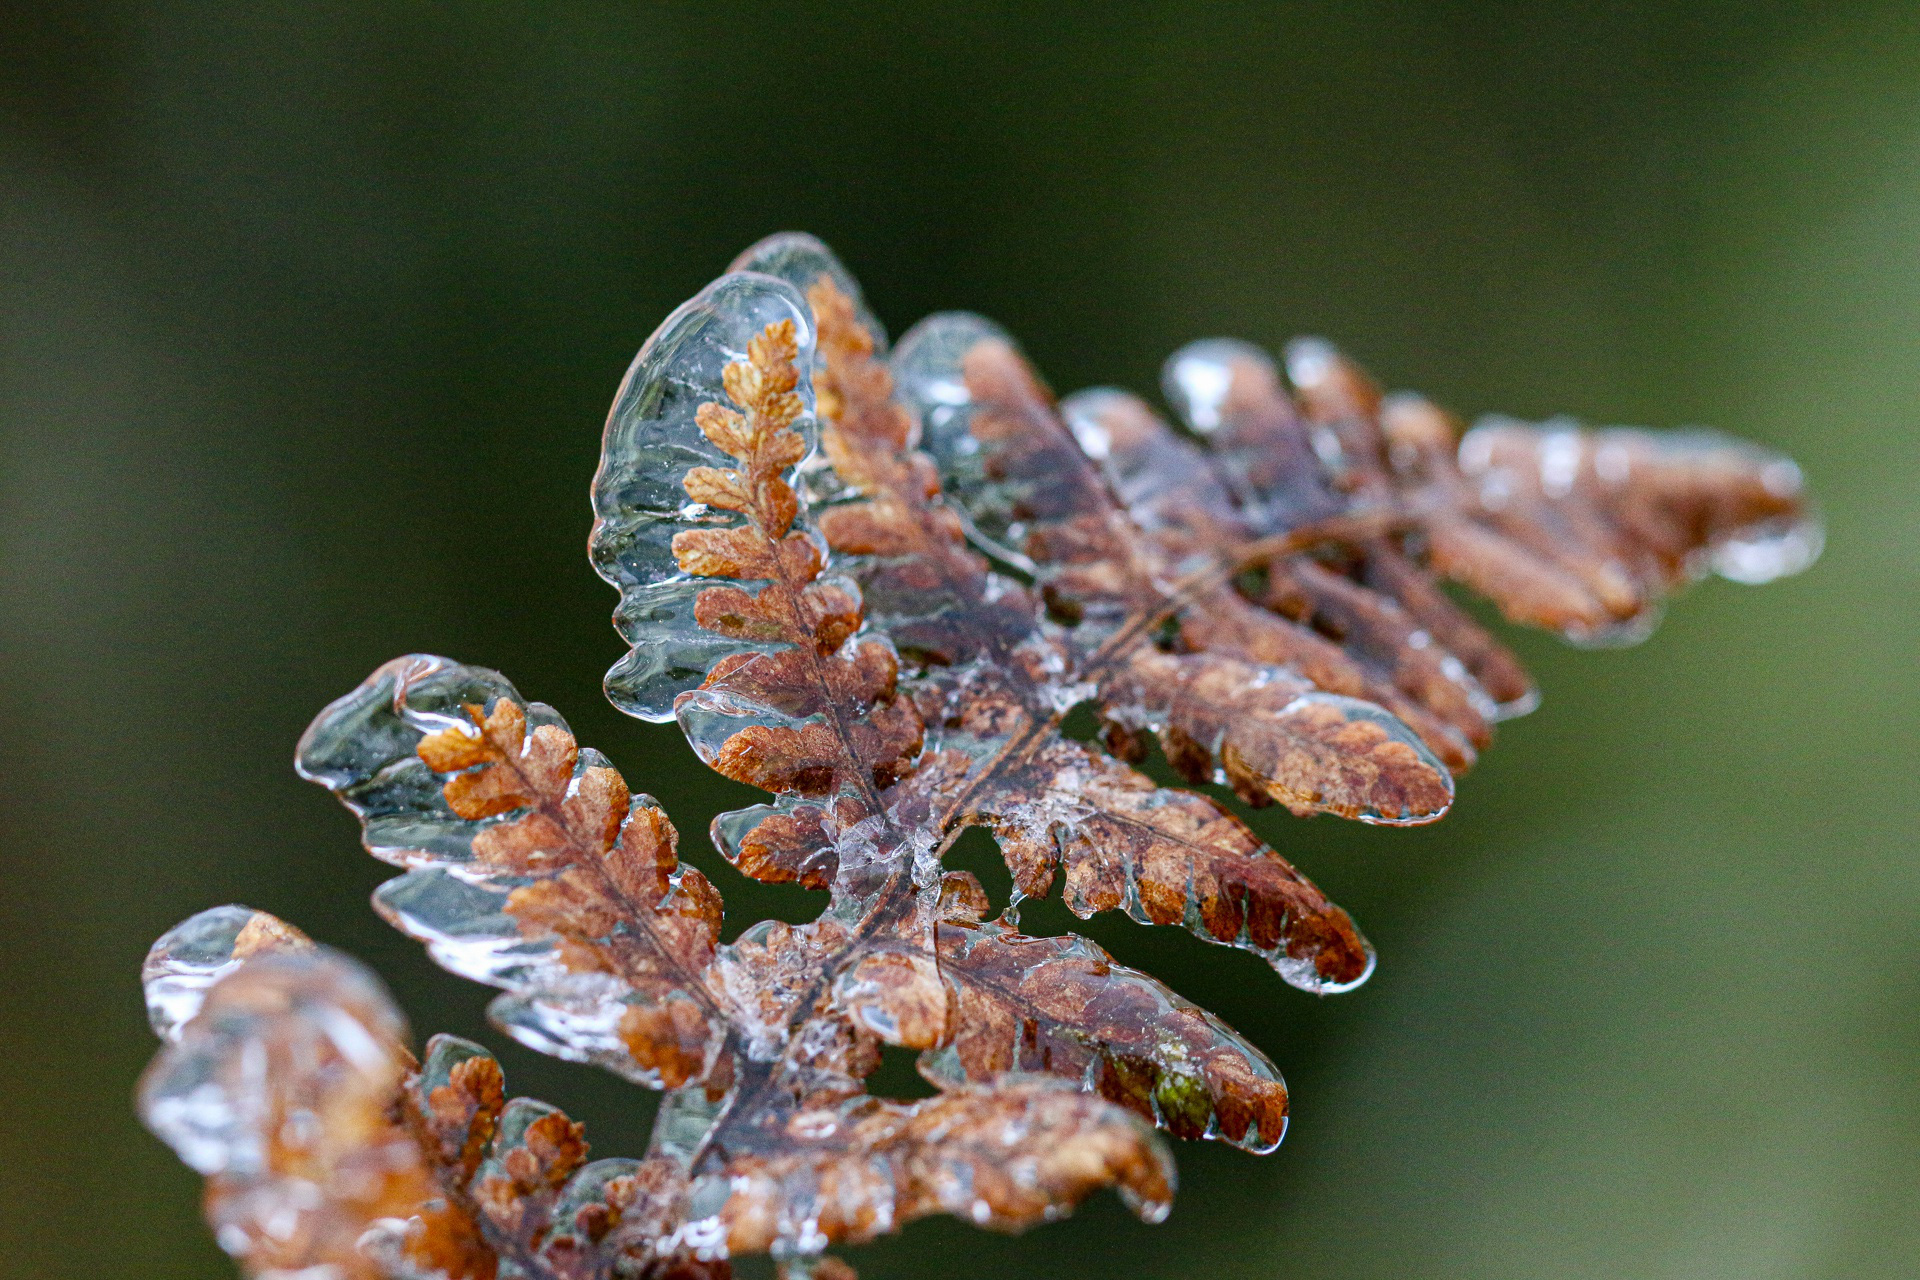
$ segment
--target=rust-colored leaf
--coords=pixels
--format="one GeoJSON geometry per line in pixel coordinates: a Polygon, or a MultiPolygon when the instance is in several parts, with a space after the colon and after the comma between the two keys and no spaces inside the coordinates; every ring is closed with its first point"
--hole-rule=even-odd
{"type": "Polygon", "coordinates": [[[836,1000],[867,1029],[888,1043],[913,1048],[934,1048],[948,1037],[949,1001],[940,964],[934,955],[915,949],[873,949],[841,973],[836,986],[836,1000]]]}
{"type": "MultiPolygon", "coordinates": [[[[806,454],[805,440],[793,426],[806,407],[797,391],[802,348],[792,319],[769,323],[747,342],[746,357],[724,365],[720,387],[730,404],[706,401],[695,416],[703,435],[738,461],[738,468],[692,467],[682,480],[689,497],[708,506],[743,513],[747,522],[729,528],[682,528],[670,541],[679,568],[689,575],[765,585],[716,585],[698,594],[692,615],[700,627],[715,634],[777,646],[768,651],[736,653],[712,664],[698,688],[678,695],[674,708],[708,764],[732,779],[779,794],[846,797],[869,816],[885,813],[879,794],[910,772],[923,743],[923,724],[913,703],[896,697],[897,662],[891,645],[871,637],[857,638],[863,621],[860,598],[821,574],[825,566],[814,534],[796,524],[803,508],[786,472],[806,454]]],[[[731,851],[737,864],[779,874],[777,860],[731,851]]]]}
{"type": "Polygon", "coordinates": [[[1490,418],[1462,437],[1450,416],[1417,395],[1382,398],[1364,373],[1326,343],[1310,342],[1290,347],[1288,367],[1311,416],[1341,435],[1354,488],[1369,495],[1392,494],[1428,541],[1435,569],[1488,595],[1510,617],[1588,642],[1631,640],[1648,631],[1665,594],[1710,570],[1743,581],[1762,581],[1803,568],[1819,551],[1819,533],[1806,504],[1799,470],[1789,459],[1709,432],[1659,433],[1619,429],[1587,431],[1565,422],[1533,427],[1506,419],[1490,418]]]}
{"type": "MultiPolygon", "coordinates": [[[[1338,452],[1338,442],[1326,428],[1310,425],[1283,386],[1271,358],[1248,344],[1210,339],[1187,347],[1168,362],[1165,379],[1168,398],[1205,446],[1205,456],[1232,496],[1232,505],[1247,534],[1261,540],[1335,520],[1355,507],[1353,485],[1322,459],[1338,452]]],[[[1386,536],[1357,536],[1341,548],[1340,567],[1351,568],[1356,580],[1397,606],[1438,644],[1414,645],[1411,636],[1395,647],[1396,659],[1412,647],[1434,655],[1441,666],[1454,657],[1486,694],[1496,714],[1515,714],[1533,705],[1532,685],[1514,655],[1441,593],[1428,575],[1386,536]]],[[[1315,601],[1304,594],[1270,588],[1262,602],[1307,622],[1315,622],[1315,601]]],[[[1264,560],[1269,567],[1296,568],[1303,558],[1297,553],[1264,560]]],[[[1385,499],[1385,489],[1373,484],[1365,492],[1368,500],[1385,499]]],[[[1124,453],[1117,465],[1127,469],[1124,453]]]]}
{"type": "MultiPolygon", "coordinates": [[[[397,1118],[403,1082],[412,1064],[400,1015],[372,975],[351,958],[315,945],[262,946],[263,937],[302,938],[291,926],[256,912],[220,958],[227,967],[148,1069],[141,1082],[141,1111],[148,1124],[208,1179],[205,1208],[219,1241],[249,1275],[326,1274],[348,1280],[381,1280],[390,1273],[383,1261],[401,1246],[394,1227],[422,1213],[435,1216],[435,1252],[448,1276],[486,1280],[493,1275],[491,1252],[465,1233],[457,1210],[439,1211],[434,1170],[438,1153],[397,1118]]],[[[180,960],[208,935],[191,920],[168,937],[185,942],[180,960]]]]}
{"type": "Polygon", "coordinates": [[[1393,826],[1431,821],[1445,813],[1454,793],[1450,777],[1405,725],[1371,703],[1324,693],[1263,668],[1212,654],[1165,654],[1149,650],[1137,654],[1111,678],[1106,704],[1108,717],[1121,726],[1157,729],[1173,768],[1194,781],[1206,781],[1217,767],[1239,796],[1257,805],[1278,802],[1302,814],[1325,812],[1393,826]]]}
{"type": "MultiPolygon", "coordinates": [[[[948,437],[946,454],[963,473],[967,446],[980,449],[985,482],[975,519],[1009,536],[1018,531],[1053,612],[1107,650],[1114,628],[1145,642],[1159,623],[1173,628],[1180,648],[1296,671],[1327,692],[1371,701],[1407,724],[1457,773],[1472,764],[1474,738],[1484,738],[1485,724],[1466,697],[1439,696],[1452,684],[1414,657],[1386,662],[1376,672],[1321,634],[1248,602],[1232,586],[1251,536],[1231,506],[1228,491],[1191,447],[1184,448],[1138,404],[1109,396],[1080,406],[1081,434],[1109,462],[1149,480],[1135,485],[1133,509],[1125,509],[1019,354],[1005,339],[982,332],[958,360],[974,407],[967,423],[971,446],[948,437]],[[1395,683],[1396,679],[1436,703],[1426,706],[1395,683]]],[[[1110,659],[1089,672],[1104,701],[1113,702],[1108,675],[1118,664],[1110,659]]]]}
{"type": "Polygon", "coordinates": [[[445,1083],[434,1087],[426,1096],[423,1111],[426,1128],[438,1144],[440,1164],[461,1170],[465,1176],[471,1177],[495,1131],[505,1101],[504,1078],[496,1062],[490,1057],[476,1057],[454,1064],[445,1083]]]}
{"type": "Polygon", "coordinates": [[[1265,1056],[1218,1021],[1146,975],[1115,963],[1102,949],[1081,938],[1027,938],[999,924],[960,921],[940,926],[939,968],[954,991],[948,1038],[939,1051],[924,1056],[922,1071],[937,1079],[990,1080],[1010,1072],[1039,1072],[1077,1081],[1090,1080],[1100,1094],[1183,1138],[1215,1137],[1258,1152],[1275,1148],[1287,1130],[1286,1086],[1265,1056]]]}
{"type": "Polygon", "coordinates": [[[1262,955],[1298,985],[1317,990],[1342,990],[1366,979],[1373,955],[1347,915],[1231,814],[1205,797],[1158,787],[1126,765],[1071,742],[1058,742],[1035,760],[1038,777],[1021,778],[1020,789],[984,799],[1020,893],[1037,897],[1048,893],[1057,867],[1063,874],[1065,904],[1083,919],[1099,911],[1124,910],[1144,924],[1184,924],[1206,940],[1244,947],[1262,955]]]}
{"type": "Polygon", "coordinates": [[[397,1107],[427,1136],[438,1198],[403,1234],[396,1246],[409,1262],[479,1279],[493,1275],[467,1259],[509,1261],[515,1274],[559,1280],[584,1280],[616,1274],[668,1274],[678,1267],[690,1275],[726,1276],[724,1266],[711,1270],[674,1239],[670,1224],[683,1209],[687,1183],[684,1167],[669,1157],[589,1161],[583,1127],[549,1105],[520,1097],[506,1103],[499,1065],[476,1044],[445,1035],[433,1037],[417,1072],[407,1081],[397,1107]]]}
{"type": "MultiPolygon", "coordinates": [[[[858,483],[866,500],[833,510],[859,512],[860,519],[828,524],[865,552],[878,544],[917,572],[862,565],[870,593],[941,617],[953,652],[990,657],[994,664],[948,694],[929,684],[930,706],[945,706],[949,724],[979,741],[1007,741],[992,770],[953,773],[955,818],[992,822],[1023,893],[1044,893],[1064,860],[1070,904],[1082,914],[1126,906],[1142,919],[1163,923],[1199,918],[1201,936],[1260,949],[1296,982],[1330,990],[1365,978],[1370,956],[1348,918],[1228,815],[1205,800],[1155,788],[1130,770],[1040,729],[1055,720],[1055,662],[1070,672],[1075,658],[1039,643],[1030,606],[1018,633],[1008,624],[1019,590],[1002,591],[939,520],[905,518],[914,511],[946,513],[900,430],[889,378],[874,371],[871,336],[854,322],[855,308],[825,274],[810,285],[835,402],[850,428],[829,422],[829,439],[840,438],[835,465],[858,483]]],[[[1312,686],[1296,678],[1210,657],[1175,658],[1148,647],[1132,651],[1106,688],[1161,731],[1170,755],[1210,776],[1221,758],[1239,787],[1264,803],[1278,797],[1308,812],[1321,809],[1388,821],[1421,821],[1442,813],[1452,793],[1446,774],[1408,733],[1381,730],[1392,719],[1334,699],[1302,699],[1312,686]]],[[[1056,501],[1093,514],[1092,532],[1125,549],[1134,535],[1090,483],[1056,501]]],[[[1015,363],[994,373],[1013,395],[1037,396],[1037,384],[1015,363]]],[[[938,992],[925,986],[907,1011],[882,1009],[884,1018],[907,1019],[913,1006],[932,1007],[938,992]]],[[[920,776],[939,795],[944,770],[926,764],[920,776]]],[[[1152,582],[1133,587],[1144,598],[1164,598],[1152,582]]],[[[1027,402],[1008,413],[1041,414],[1045,407],[1027,402]]],[[[988,427],[986,431],[1025,441],[1016,429],[988,427]]],[[[1037,438],[1058,447],[1062,436],[1051,429],[1037,438]]]]}
{"type": "Polygon", "coordinates": [[[706,985],[721,923],[720,897],[700,871],[677,862],[674,828],[649,796],[633,797],[618,773],[598,753],[583,750],[551,709],[527,703],[500,676],[437,659],[413,658],[389,664],[317,719],[301,746],[302,771],[329,786],[364,817],[370,849],[413,870],[382,887],[375,902],[395,925],[427,942],[438,960],[453,971],[506,988],[490,1010],[497,1024],[532,1046],[595,1062],[638,1080],[678,1085],[688,1077],[687,1018],[703,1019],[710,1052],[725,1034],[726,1020],[706,985]],[[639,1058],[614,1025],[589,1035],[580,1020],[595,1003],[656,1010],[673,1005],[674,1049],[639,1058]]]}
{"type": "Polygon", "coordinates": [[[734,1253],[764,1250],[784,1237],[789,1222],[808,1222],[824,1243],[865,1241],[932,1213],[946,1213],[998,1230],[1017,1230],[1050,1219],[1101,1187],[1114,1186],[1138,1215],[1153,1221],[1164,1215],[1173,1187],[1172,1165],[1151,1131],[1130,1113],[1061,1081],[1015,1077],[991,1086],[967,1086],[909,1105],[864,1098],[836,1107],[797,1110],[783,1117],[784,1138],[764,1152],[738,1156],[713,1176],[730,1189],[714,1220],[734,1253]]]}

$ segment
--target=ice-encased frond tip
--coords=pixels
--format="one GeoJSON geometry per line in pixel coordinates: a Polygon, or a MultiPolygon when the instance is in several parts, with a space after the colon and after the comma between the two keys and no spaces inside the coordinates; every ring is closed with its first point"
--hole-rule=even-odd
{"type": "Polygon", "coordinates": [[[752,271],[725,274],[675,311],[647,341],[627,372],[606,422],[600,466],[593,484],[594,523],[589,554],[597,573],[622,592],[614,623],[631,650],[607,675],[607,694],[622,710],[643,720],[670,721],[676,696],[696,686],[715,662],[740,650],[740,640],[717,637],[700,627],[692,612],[705,583],[681,568],[672,546],[675,534],[691,529],[721,529],[744,524],[743,516],[690,498],[682,480],[695,467],[728,467],[735,461],[700,428],[700,406],[724,399],[725,369],[746,359],[749,344],[771,325],[792,325],[800,410],[791,427],[810,450],[814,431],[811,374],[814,341],[811,313],[801,295],[786,281],[752,271]]]}

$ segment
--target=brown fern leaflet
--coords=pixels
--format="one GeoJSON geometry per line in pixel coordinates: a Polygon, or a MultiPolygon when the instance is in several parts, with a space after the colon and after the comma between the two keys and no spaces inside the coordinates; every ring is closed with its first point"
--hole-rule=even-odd
{"type": "Polygon", "coordinates": [[[500,989],[489,1018],[521,1043],[666,1092],[642,1157],[592,1159],[583,1129],[548,1104],[508,1096],[499,1066],[478,1044],[440,1035],[414,1060],[400,1015],[370,973],[270,916],[233,906],[200,913],[156,942],[144,975],[161,1052],[142,1085],[143,1116],[208,1182],[208,1216],[248,1274],[592,1280],[726,1277],[733,1257],[770,1251],[787,1274],[851,1279],[826,1248],[865,1241],[933,1212],[1018,1231],[1110,1187],[1148,1221],[1168,1212],[1174,1172],[1157,1130],[1272,1151],[1288,1125],[1285,1084],[1251,1041],[1085,939],[1021,934],[1020,903],[1057,891],[1079,917],[1112,910],[1256,953],[1295,987],[1333,993],[1365,980],[1374,955],[1348,916],[1257,836],[1223,798],[1393,825],[1438,819],[1500,719],[1532,708],[1535,689],[1515,657],[1438,585],[1445,578],[1487,595],[1506,616],[1594,644],[1636,639],[1674,589],[1707,572],[1755,582],[1805,567],[1820,540],[1791,461],[1718,437],[1485,421],[1467,431],[1419,397],[1387,397],[1325,342],[1300,340],[1279,364],[1248,345],[1210,339],[1175,354],[1165,378],[1177,428],[1137,396],[1102,388],[1056,402],[1007,336],[979,317],[941,314],[918,324],[891,354],[849,273],[816,240],[791,234],[761,242],[663,324],[638,355],[610,412],[594,494],[593,564],[622,594],[614,622],[631,647],[606,680],[613,703],[641,719],[678,721],[702,761],[770,799],[714,820],[712,844],[741,873],[828,894],[814,921],[759,923],[724,942],[720,899],[659,805],[497,673],[423,655],[394,660],[320,714],[302,739],[297,766],[360,817],[368,851],[402,870],[375,893],[375,909],[452,971],[500,989]],[[977,879],[941,865],[962,832],[978,826],[999,842],[1015,893],[996,917],[977,879]],[[890,1101],[865,1087],[886,1045],[915,1049],[933,1097],[890,1101]],[[1141,770],[1155,746],[1175,775],[1218,794],[1162,786],[1141,770]],[[1082,704],[1101,721],[1092,743],[1063,728],[1082,704]]]}

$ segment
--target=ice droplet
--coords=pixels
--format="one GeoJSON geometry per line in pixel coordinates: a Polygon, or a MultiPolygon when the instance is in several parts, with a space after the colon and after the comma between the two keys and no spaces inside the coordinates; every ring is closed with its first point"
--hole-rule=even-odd
{"type": "Polygon", "coordinates": [[[1718,576],[1744,585],[1760,585],[1802,572],[1818,559],[1824,547],[1824,529],[1816,516],[1801,521],[1782,525],[1758,527],[1722,541],[1711,550],[1711,567],[1718,576]]]}

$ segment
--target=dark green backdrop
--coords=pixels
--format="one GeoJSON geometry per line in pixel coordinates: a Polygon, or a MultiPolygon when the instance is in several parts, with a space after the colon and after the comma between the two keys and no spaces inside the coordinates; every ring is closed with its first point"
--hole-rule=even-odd
{"type": "MultiPolygon", "coordinates": [[[[1355,912],[1383,956],[1370,986],[1321,1002],[1286,988],[1251,958],[1109,922],[1097,936],[1250,1033],[1291,1077],[1295,1131],[1272,1158],[1188,1146],[1172,1220],[1147,1229],[1103,1201],[1070,1223],[1010,1241],[936,1223],[856,1255],[864,1275],[1893,1278],[1920,1259],[1920,859],[1914,835],[1920,341],[1920,27],[1911,5],[1141,4],[91,4],[0,2],[0,936],[0,1271],[28,1278],[227,1276],[195,1213],[198,1181],[132,1121],[129,1092],[150,1051],[134,975],[149,939],[191,910],[235,899],[275,911],[379,964],[419,1026],[483,1036],[483,992],[441,975],[364,906],[384,869],[358,851],[351,820],[288,765],[306,719],[389,655],[428,649],[499,667],[566,714],[694,832],[735,794],[695,765],[674,731],[624,722],[600,698],[613,599],[582,555],[601,414],[631,353],[663,314],[762,233],[802,226],[841,249],[896,332],[927,310],[966,306],[1007,322],[1061,389],[1108,381],[1150,390],[1161,355],[1196,335],[1327,333],[1396,385],[1419,386],[1459,409],[1731,428],[1797,454],[1830,513],[1829,555],[1810,575],[1761,591],[1705,586],[1641,649],[1585,655],[1527,636],[1547,702],[1509,729],[1440,827],[1395,833],[1260,814],[1257,827],[1355,912]]],[[[605,1154],[637,1146],[652,1102],[605,1078],[505,1049],[512,1084],[583,1115],[605,1154]]],[[[750,887],[692,840],[740,924],[803,899],[750,887]]]]}

